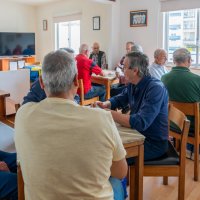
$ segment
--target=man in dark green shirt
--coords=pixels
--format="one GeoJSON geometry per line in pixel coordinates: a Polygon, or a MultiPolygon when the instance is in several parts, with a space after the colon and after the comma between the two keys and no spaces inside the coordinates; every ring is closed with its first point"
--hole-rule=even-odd
{"type": "MultiPolygon", "coordinates": [[[[176,50],[173,54],[173,61],[176,67],[173,67],[171,71],[167,74],[163,75],[161,79],[168,91],[169,95],[169,100],[188,103],[199,102],[200,102],[200,76],[193,73],[189,70],[189,68],[191,64],[191,56],[190,52],[186,49],[185,48],[181,48],[176,50]]],[[[194,132],[194,118],[188,116],[188,119],[191,121],[190,132],[194,132]]]]}

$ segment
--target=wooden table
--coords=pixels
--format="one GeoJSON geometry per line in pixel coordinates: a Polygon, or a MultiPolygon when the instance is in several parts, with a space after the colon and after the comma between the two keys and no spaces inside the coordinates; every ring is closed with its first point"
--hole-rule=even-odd
{"type": "Polygon", "coordinates": [[[116,79],[115,72],[116,71],[108,70],[102,70],[104,71],[106,75],[105,76],[101,76],[93,74],[91,77],[91,79],[92,83],[96,83],[98,84],[105,85],[106,89],[106,100],[109,99],[110,99],[110,89],[112,84],[116,84],[119,83],[119,79],[117,77],[116,79]]]}
{"type": "Polygon", "coordinates": [[[9,93],[2,90],[0,90],[0,119],[3,120],[1,119],[6,119],[6,97],[9,97],[11,95],[9,93]]]}
{"type": "Polygon", "coordinates": [[[132,200],[134,199],[137,200],[142,200],[143,198],[143,178],[144,158],[144,145],[143,145],[145,137],[141,134],[135,130],[128,128],[123,127],[117,124],[117,127],[127,153],[127,158],[131,157],[135,157],[135,165],[129,167],[129,184],[130,190],[129,194],[130,198],[128,199],[132,200]]]}

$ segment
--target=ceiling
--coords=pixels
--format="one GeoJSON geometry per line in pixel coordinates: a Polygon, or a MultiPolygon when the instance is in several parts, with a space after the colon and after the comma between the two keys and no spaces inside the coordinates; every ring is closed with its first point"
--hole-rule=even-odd
{"type": "MultiPolygon", "coordinates": [[[[29,5],[36,6],[48,3],[61,1],[63,0],[10,0],[8,1],[14,2],[21,3],[29,5]]],[[[116,1],[114,0],[107,0],[110,1],[116,1]]],[[[104,0],[98,0],[101,1],[106,1],[104,0]]],[[[69,0],[64,0],[67,1],[69,0]]]]}
{"type": "Polygon", "coordinates": [[[8,1],[14,2],[21,3],[29,5],[31,5],[35,6],[47,3],[55,2],[62,1],[60,0],[10,0],[8,1]]]}

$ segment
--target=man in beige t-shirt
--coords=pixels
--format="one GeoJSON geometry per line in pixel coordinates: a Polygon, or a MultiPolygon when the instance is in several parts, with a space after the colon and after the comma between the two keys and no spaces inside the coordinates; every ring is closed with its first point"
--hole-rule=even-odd
{"type": "MultiPolygon", "coordinates": [[[[95,108],[83,107],[77,104],[73,100],[78,88],[77,71],[74,59],[65,51],[57,50],[59,51],[52,52],[45,56],[42,68],[42,76],[40,79],[41,86],[45,91],[47,98],[38,103],[31,102],[22,106],[17,113],[15,125],[15,139],[18,158],[20,162],[25,185],[25,196],[26,200],[56,200],[54,199],[63,200],[99,199],[104,200],[123,199],[123,197],[119,198],[113,192],[112,187],[109,181],[110,176],[116,178],[116,181],[126,176],[127,170],[127,166],[125,158],[125,151],[120,137],[110,112],[95,108]]],[[[121,191],[118,187],[116,191],[121,191]]]]}

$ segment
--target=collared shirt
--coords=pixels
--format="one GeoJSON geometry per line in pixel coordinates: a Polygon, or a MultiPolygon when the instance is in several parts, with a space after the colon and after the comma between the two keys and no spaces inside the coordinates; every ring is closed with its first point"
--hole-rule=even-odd
{"type": "Polygon", "coordinates": [[[129,84],[125,90],[121,94],[110,99],[111,105],[111,109],[122,108],[129,106],[131,111],[130,115],[130,119],[129,123],[130,123],[132,129],[135,129],[145,136],[147,138],[156,141],[163,141],[168,139],[168,96],[167,91],[162,82],[152,77],[148,76],[142,79],[137,85],[129,84]]]}
{"type": "Polygon", "coordinates": [[[154,78],[158,78],[156,79],[161,80],[161,78],[164,74],[168,73],[168,71],[164,65],[160,65],[155,63],[151,63],[153,64],[149,66],[149,71],[152,77],[153,76],[154,78]]]}
{"type": "MultiPolygon", "coordinates": [[[[177,67],[173,67],[171,71],[163,76],[161,80],[162,80],[168,91],[169,95],[169,99],[173,101],[183,102],[187,103],[200,102],[200,76],[195,74],[191,72],[189,68],[185,67],[175,66],[177,67]]],[[[190,128],[190,132],[194,130],[194,118],[190,116],[188,116],[188,118],[191,122],[190,128]]]]}
{"type": "MultiPolygon", "coordinates": [[[[102,71],[103,70],[90,59],[84,55],[82,54],[80,54],[76,56],[77,65],[78,71],[78,79],[83,79],[84,93],[85,95],[91,88],[91,77],[92,73],[95,73],[97,75],[101,73],[102,71]]],[[[78,89],[78,95],[80,91],[78,89]]]]}

